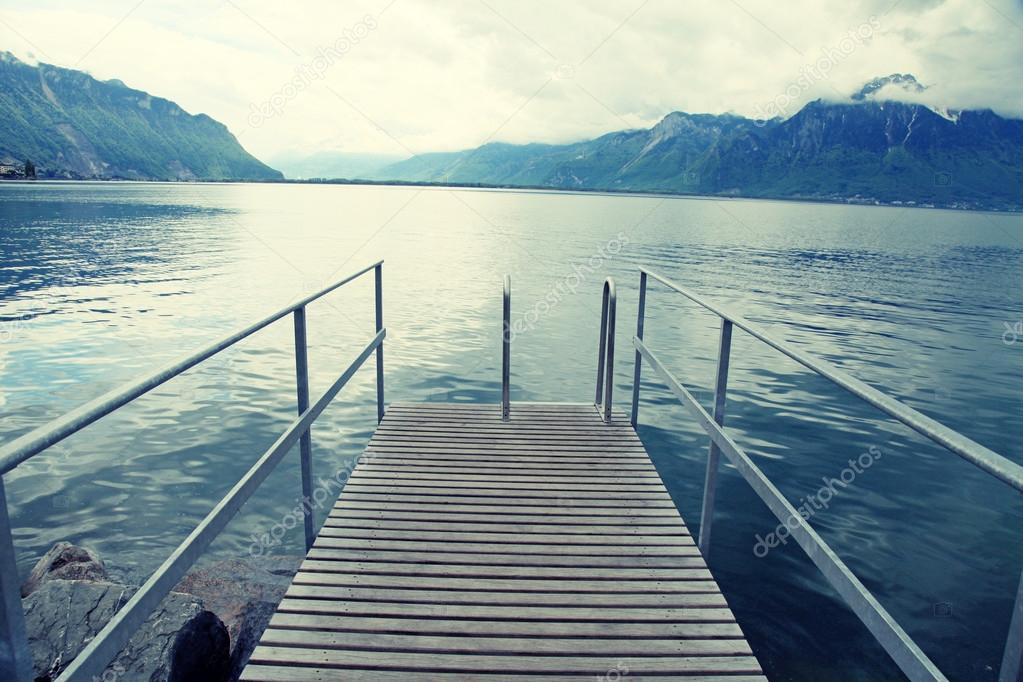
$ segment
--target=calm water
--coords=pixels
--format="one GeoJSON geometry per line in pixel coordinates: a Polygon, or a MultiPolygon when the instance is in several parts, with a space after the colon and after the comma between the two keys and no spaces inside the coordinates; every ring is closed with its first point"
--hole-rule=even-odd
{"type": "MultiPolygon", "coordinates": [[[[1023,217],[925,210],[804,204],[372,187],[120,184],[2,184],[0,188],[0,317],[0,428],[4,441],[377,259],[384,258],[388,399],[496,402],[499,396],[501,275],[513,275],[515,315],[527,315],[513,346],[513,400],[587,401],[593,393],[601,281],[612,274],[620,285],[616,396],[624,405],[631,387],[637,264],[644,263],[718,301],[733,305],[781,337],[833,362],[1016,461],[1023,461],[1023,340],[1002,335],[1023,318],[1023,217]],[[584,266],[603,248],[607,257],[593,273],[584,266]]],[[[729,426],[758,463],[796,505],[872,447],[883,455],[812,517],[812,523],[949,676],[961,680],[994,680],[1023,558],[1023,501],[1008,489],[737,332],[730,389],[729,426]]],[[[22,570],[55,541],[67,539],[97,548],[126,580],[143,580],[287,425],[295,410],[291,324],[284,320],[18,468],[6,477],[22,570]]],[[[728,468],[721,482],[710,564],[772,680],[898,680],[900,675],[793,543],[755,558],[754,545],[778,524],[740,477],[728,468]]],[[[680,406],[647,372],[639,429],[688,524],[696,531],[707,442],[680,406]]],[[[715,318],[654,284],[648,297],[648,344],[709,403],[717,329],[715,318]]],[[[372,277],[309,307],[310,359],[314,394],[326,388],[372,336],[372,277]]],[[[313,430],[317,473],[331,474],[359,452],[371,433],[375,415],[372,367],[366,367],[340,396],[313,430]]],[[[254,551],[251,534],[277,523],[300,496],[295,452],[212,548],[210,557],[242,556],[254,551]]],[[[290,531],[275,552],[300,553],[301,531],[290,531]]]]}

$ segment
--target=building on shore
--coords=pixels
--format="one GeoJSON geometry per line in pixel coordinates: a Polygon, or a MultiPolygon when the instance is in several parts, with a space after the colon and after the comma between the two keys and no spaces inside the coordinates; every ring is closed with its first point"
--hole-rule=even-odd
{"type": "Polygon", "coordinates": [[[0,159],[0,177],[20,177],[24,175],[24,167],[20,162],[8,157],[0,159]]]}

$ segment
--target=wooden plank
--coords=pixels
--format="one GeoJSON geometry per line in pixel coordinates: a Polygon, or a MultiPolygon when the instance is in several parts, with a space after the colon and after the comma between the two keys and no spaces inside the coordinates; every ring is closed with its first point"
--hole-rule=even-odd
{"type": "Polygon", "coordinates": [[[411,634],[426,633],[454,635],[469,635],[485,633],[489,636],[616,637],[663,639],[680,638],[730,638],[743,637],[740,628],[733,622],[601,622],[510,620],[479,620],[473,621],[439,618],[424,620],[406,618],[368,617],[358,620],[346,616],[284,613],[279,612],[272,617],[270,627],[325,631],[344,631],[387,632],[411,634]]]}
{"type": "Polygon", "coordinates": [[[429,531],[418,529],[371,529],[327,526],[322,529],[319,538],[367,539],[391,542],[449,542],[457,548],[466,543],[479,543],[529,545],[563,545],[567,547],[576,545],[625,546],[650,548],[664,546],[691,546],[695,544],[690,536],[678,534],[636,534],[625,536],[615,533],[601,534],[549,532],[519,533],[506,533],[484,532],[462,529],[456,532],[446,529],[429,531]]]}
{"type": "Polygon", "coordinates": [[[412,422],[381,423],[380,429],[385,429],[384,435],[418,435],[444,437],[452,435],[462,436],[470,440],[472,436],[505,436],[519,438],[548,437],[553,438],[590,439],[595,438],[632,440],[638,438],[631,430],[621,427],[601,425],[593,426],[579,426],[551,424],[543,425],[519,425],[510,427],[506,425],[477,425],[467,422],[452,424],[436,424],[412,422]]]}
{"type": "Polygon", "coordinates": [[[392,403],[327,518],[241,678],[270,682],[349,679],[396,679],[577,680],[614,674],[634,682],[645,679],[763,681],[760,667],[639,438],[621,413],[605,425],[592,405],[513,405],[511,421],[501,421],[498,405],[392,403]]]}
{"type": "MultiPolygon", "coordinates": [[[[268,646],[387,651],[504,654],[520,654],[626,656],[635,655],[635,641],[631,639],[599,638],[575,638],[491,637],[482,642],[472,636],[444,635],[422,635],[338,632],[271,628],[266,633],[261,643],[268,646]]],[[[731,656],[751,654],[749,646],[744,640],[736,638],[677,638],[650,641],[644,645],[644,656],[687,656],[702,655],[731,656]]]]}
{"type": "Polygon", "coordinates": [[[345,529],[360,530],[425,532],[460,533],[487,532],[508,535],[529,535],[545,533],[556,533],[564,535],[613,536],[629,535],[631,540],[639,540],[634,536],[651,535],[660,535],[664,536],[689,535],[688,530],[679,524],[668,524],[657,526],[582,524],[584,525],[510,523],[506,520],[488,523],[476,523],[461,521],[438,521],[378,520],[356,519],[330,516],[325,522],[324,531],[328,528],[335,530],[345,529]]]}
{"type": "Polygon", "coordinates": [[[357,474],[350,477],[346,487],[351,486],[356,489],[375,487],[408,487],[455,488],[486,492],[493,490],[507,491],[512,490],[524,490],[536,493],[549,490],[588,491],[600,491],[624,493],[634,492],[644,494],[656,493],[660,495],[667,494],[659,480],[626,481],[621,479],[610,481],[599,480],[595,481],[581,480],[575,478],[559,479],[555,477],[543,478],[539,483],[535,477],[504,479],[495,479],[491,477],[471,478],[460,476],[448,478],[405,476],[397,478],[389,476],[381,477],[357,474]]]}
{"type": "MultiPolygon", "coordinates": [[[[272,665],[252,664],[243,673],[240,679],[244,682],[338,682],[338,669],[326,669],[313,666],[299,667],[272,665]]],[[[464,673],[373,670],[370,678],[365,671],[359,672],[358,680],[370,679],[374,682],[465,682],[467,678],[464,673]]],[[[724,677],[717,675],[668,675],[660,674],[652,676],[631,674],[620,679],[634,682],[767,682],[767,678],[761,675],[731,675],[724,677]]],[[[531,674],[477,673],[473,678],[493,682],[537,682],[541,679],[545,682],[578,682],[582,679],[590,679],[576,675],[558,675],[546,674],[541,678],[531,674]]],[[[597,678],[608,680],[615,679],[608,676],[613,671],[607,671],[597,678]]]]}
{"type": "MultiPolygon", "coordinates": [[[[464,410],[432,409],[418,407],[409,409],[395,406],[389,406],[385,416],[393,418],[404,416],[421,416],[429,418],[454,418],[471,419],[478,422],[485,421],[501,421],[500,412],[495,410],[468,409],[464,410]]],[[[572,419],[599,424],[603,423],[596,409],[591,407],[578,409],[559,409],[541,410],[513,409],[506,423],[514,423],[520,420],[552,418],[572,419]]],[[[612,422],[619,422],[628,423],[626,413],[616,410],[612,415],[612,422]]]]}
{"type": "Polygon", "coordinates": [[[294,578],[293,585],[326,585],[352,587],[394,588],[436,590],[531,592],[552,592],[572,594],[583,593],[719,593],[714,580],[617,580],[543,579],[522,577],[504,578],[483,578],[475,577],[378,575],[358,573],[320,573],[302,569],[294,578]]]}
{"type": "MultiPolygon", "coordinates": [[[[406,414],[438,414],[462,416],[493,417],[500,419],[501,414],[499,405],[469,405],[462,407],[446,404],[434,406],[426,403],[412,405],[392,404],[387,408],[387,415],[406,414]]],[[[596,407],[591,404],[532,406],[525,404],[520,404],[512,408],[512,416],[548,417],[553,416],[569,416],[600,421],[600,416],[596,407]]],[[[612,417],[625,417],[624,411],[617,410],[612,412],[612,417]]]]}
{"type": "Polygon", "coordinates": [[[546,458],[530,462],[511,461],[506,458],[486,461],[476,458],[466,461],[429,457],[419,457],[413,456],[383,456],[375,457],[364,464],[360,465],[360,471],[375,471],[382,470],[395,471],[406,467],[414,471],[434,471],[438,470],[457,471],[476,471],[481,473],[498,472],[516,473],[522,471],[541,476],[548,471],[571,473],[580,472],[588,472],[594,475],[615,475],[619,473],[657,475],[656,468],[650,465],[643,464],[558,461],[546,458]]]}
{"type": "Polygon", "coordinates": [[[638,527],[653,527],[686,528],[680,519],[666,515],[655,517],[647,517],[630,515],[604,516],[594,514],[580,515],[473,513],[448,512],[444,513],[398,509],[355,509],[341,506],[330,511],[327,522],[410,522],[443,527],[457,523],[504,525],[526,524],[575,526],[598,525],[614,525],[619,528],[638,527]]]}
{"type": "MultiPolygon", "coordinates": [[[[541,420],[552,420],[569,421],[594,426],[607,426],[594,409],[577,410],[547,411],[518,410],[512,412],[508,421],[502,421],[498,411],[460,410],[456,411],[388,408],[386,416],[392,419],[412,419],[434,420],[439,419],[472,421],[474,424],[501,423],[506,425],[541,420]]],[[[622,412],[616,412],[612,417],[611,425],[628,425],[628,416],[622,412]]]]}
{"type": "Polygon", "coordinates": [[[720,608],[728,606],[720,593],[579,593],[564,593],[525,591],[520,592],[464,590],[433,590],[422,588],[359,587],[293,584],[286,593],[286,598],[320,601],[450,605],[546,607],[560,607],[566,610],[565,616],[570,617],[576,608],[652,607],[669,608],[720,608]]]}
{"type": "Polygon", "coordinates": [[[441,552],[449,554],[499,554],[568,556],[572,555],[625,556],[650,556],[667,557],[700,556],[694,549],[695,545],[690,537],[688,547],[681,542],[662,545],[637,545],[627,542],[616,545],[600,545],[549,541],[545,543],[509,542],[490,541],[486,542],[460,542],[451,538],[437,541],[420,541],[409,539],[365,538],[337,538],[320,534],[314,544],[314,548],[325,549],[347,549],[360,551],[425,552],[441,552]]]}
{"type": "Polygon", "coordinates": [[[511,444],[552,445],[593,444],[609,446],[620,446],[642,447],[641,441],[635,436],[618,436],[606,434],[582,435],[573,431],[570,435],[560,436],[548,430],[534,434],[528,434],[520,432],[513,433],[482,434],[464,430],[448,433],[434,433],[417,429],[413,432],[404,431],[376,433],[373,440],[377,443],[439,442],[447,444],[461,443],[476,444],[511,444]]]}
{"type": "Polygon", "coordinates": [[[607,502],[588,505],[575,504],[571,507],[563,506],[554,507],[534,501],[529,504],[510,503],[506,498],[499,501],[487,498],[483,503],[469,503],[461,501],[427,499],[419,502],[401,498],[382,504],[379,497],[372,497],[353,495],[349,497],[342,497],[335,505],[335,510],[363,510],[410,511],[425,513],[482,513],[516,515],[587,516],[621,517],[632,518],[656,517],[679,518],[674,506],[660,503],[636,503],[631,501],[610,507],[607,502]]]}
{"type": "Polygon", "coordinates": [[[652,556],[642,554],[624,555],[605,553],[597,555],[546,554],[529,554],[509,552],[475,553],[436,551],[424,549],[386,551],[382,550],[324,547],[317,544],[306,554],[309,558],[325,560],[405,562],[414,564],[422,563],[469,564],[502,566],[595,567],[615,567],[622,570],[633,568],[685,568],[689,567],[704,568],[705,564],[697,549],[693,548],[690,552],[667,556],[662,555],[652,556]]]}
{"type": "Polygon", "coordinates": [[[571,423],[596,427],[605,427],[612,428],[629,426],[628,418],[623,412],[613,415],[611,423],[604,423],[595,411],[565,412],[553,412],[521,411],[513,412],[508,421],[502,421],[498,412],[489,413],[462,411],[451,412],[447,411],[389,409],[387,412],[388,422],[411,420],[429,422],[469,421],[475,425],[496,423],[506,425],[527,424],[548,422],[571,423]]]}
{"type": "Polygon", "coordinates": [[[497,418],[487,417],[488,422],[480,423],[478,418],[453,416],[448,415],[432,416],[420,414],[409,414],[402,416],[393,416],[388,419],[388,424],[394,424],[422,426],[431,425],[480,428],[486,428],[492,424],[505,426],[512,425],[520,425],[530,427],[536,427],[551,426],[573,428],[581,425],[593,429],[604,429],[610,431],[619,430],[626,432],[631,429],[627,419],[623,419],[607,424],[601,422],[595,418],[591,421],[580,422],[577,418],[569,416],[555,417],[529,417],[517,416],[508,422],[502,422],[497,418]]]}
{"type": "MultiPolygon", "coordinates": [[[[574,498],[570,504],[560,504],[549,499],[503,497],[499,499],[491,496],[445,496],[409,494],[371,494],[351,492],[342,494],[341,506],[355,505],[359,503],[370,503],[361,508],[376,507],[396,508],[398,504],[418,506],[437,506],[441,512],[445,508],[454,511],[465,511],[467,507],[514,510],[518,509],[524,513],[540,513],[561,514],[582,513],[599,509],[601,513],[613,513],[618,510],[617,504],[622,504],[621,510],[628,509],[628,514],[658,516],[675,509],[671,500],[655,499],[651,500],[643,499],[613,500],[585,498],[574,498]]],[[[566,495],[565,500],[572,499],[566,495]]]]}
{"type": "MultiPolygon", "coordinates": [[[[259,645],[249,659],[255,663],[294,663],[300,665],[314,665],[344,669],[420,670],[426,672],[449,672],[472,673],[523,669],[525,662],[521,656],[488,654],[464,655],[441,653],[417,653],[278,647],[259,645]]],[[[531,656],[527,668],[534,673],[605,675],[618,666],[640,673],[760,673],[759,665],[752,656],[663,656],[645,657],[631,656],[621,661],[605,656],[531,656]]]]}
{"type": "Polygon", "coordinates": [[[503,481],[505,476],[528,476],[535,480],[548,476],[567,477],[587,476],[597,478],[639,478],[660,480],[657,470],[651,467],[625,464],[618,466],[557,461],[523,462],[494,461],[486,462],[471,460],[458,461],[425,459],[417,462],[406,459],[375,460],[370,464],[360,465],[358,473],[363,476],[384,473],[393,478],[397,478],[404,474],[427,474],[448,476],[454,474],[465,474],[498,477],[503,481]]]}
{"type": "Polygon", "coordinates": [[[664,489],[658,474],[638,471],[618,471],[568,470],[555,468],[488,470],[482,471],[465,466],[445,467],[410,467],[381,467],[361,470],[352,475],[349,480],[369,481],[380,480],[395,483],[442,481],[453,481],[515,484],[537,482],[601,485],[619,484],[624,485],[655,485],[664,489]]]}
{"type": "Polygon", "coordinates": [[[599,431],[581,432],[575,429],[569,429],[560,432],[549,428],[539,429],[531,432],[521,429],[514,429],[499,431],[464,429],[426,429],[422,428],[408,429],[388,426],[379,428],[374,435],[375,441],[380,442],[418,440],[440,440],[444,442],[457,442],[461,441],[474,442],[537,442],[554,441],[555,443],[592,442],[633,445],[642,442],[633,434],[618,434],[599,431]]]}
{"type": "Polygon", "coordinates": [[[451,618],[531,620],[622,622],[731,622],[735,619],[727,608],[690,607],[610,607],[604,606],[567,608],[563,606],[503,605],[426,604],[403,601],[385,602],[337,601],[326,599],[298,599],[285,597],[278,606],[278,612],[362,616],[380,616],[414,618],[451,618]]]}
{"type": "Polygon", "coordinates": [[[602,465],[606,467],[649,465],[650,459],[645,456],[622,455],[621,457],[609,457],[603,454],[594,455],[585,453],[571,454],[557,454],[540,452],[502,453],[499,457],[484,453],[474,452],[414,452],[392,450],[368,452],[364,457],[363,462],[386,463],[392,460],[406,460],[412,457],[418,457],[423,461],[472,462],[484,465],[502,466],[506,463],[525,463],[550,465],[602,465]]]}
{"type": "Polygon", "coordinates": [[[465,443],[420,441],[400,443],[374,443],[366,448],[367,455],[378,453],[404,453],[415,452],[427,454],[448,452],[455,453],[484,454],[495,456],[502,454],[536,454],[545,453],[549,456],[581,456],[613,458],[630,455],[640,458],[646,457],[643,446],[609,446],[603,443],[550,445],[526,443],[465,443]]]}
{"type": "Polygon", "coordinates": [[[413,482],[394,481],[379,485],[361,482],[346,484],[343,494],[347,497],[361,495],[360,500],[372,495],[437,496],[453,499],[471,497],[494,501],[503,497],[519,499],[545,499],[549,500],[578,498],[592,501],[627,500],[634,502],[664,502],[670,505],[672,500],[664,490],[647,490],[640,486],[621,486],[570,484],[533,484],[522,487],[501,487],[489,484],[475,484],[468,486],[417,485],[413,482]]]}
{"type": "Polygon", "coordinates": [[[384,576],[433,576],[470,578],[474,580],[515,578],[523,580],[541,580],[550,579],[569,580],[632,581],[661,581],[712,580],[711,575],[701,561],[686,560],[691,567],[686,568],[674,563],[669,567],[656,568],[611,566],[607,567],[579,566],[567,567],[563,566],[495,565],[448,562],[450,563],[403,562],[380,560],[353,560],[308,558],[301,564],[301,571],[308,573],[354,573],[384,576]]]}
{"type": "Polygon", "coordinates": [[[577,474],[566,476],[550,471],[543,471],[530,475],[510,473],[468,473],[473,470],[430,472],[394,470],[371,470],[363,469],[354,473],[348,480],[361,482],[378,481],[395,482],[399,480],[405,482],[409,481],[472,482],[509,484],[516,483],[527,483],[535,487],[538,480],[549,484],[554,483],[611,485],[653,485],[664,489],[658,476],[629,476],[625,475],[591,476],[577,474]]]}

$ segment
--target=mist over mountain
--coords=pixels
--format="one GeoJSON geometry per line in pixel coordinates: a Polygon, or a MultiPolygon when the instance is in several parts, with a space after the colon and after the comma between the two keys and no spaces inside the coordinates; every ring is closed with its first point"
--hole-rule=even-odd
{"type": "Polygon", "coordinates": [[[9,158],[20,163],[31,159],[39,177],[82,179],[191,180],[282,179],[282,175],[246,152],[223,124],[203,114],[191,115],[173,102],[128,87],[118,80],[100,81],[83,72],[44,64],[30,65],[0,51],[0,159],[9,158]]]}
{"type": "Polygon", "coordinates": [[[280,169],[288,179],[309,179],[365,177],[373,174],[388,166],[408,158],[408,155],[360,153],[351,153],[331,151],[322,151],[311,154],[284,153],[273,156],[267,159],[274,167],[280,169]]]}
{"type": "Polygon", "coordinates": [[[672,112],[650,129],[614,132],[591,140],[566,145],[489,143],[466,151],[418,155],[368,174],[368,179],[447,183],[471,183],[568,189],[647,191],[729,196],[792,198],[972,208],[1023,209],[1023,121],[1004,118],[989,110],[950,111],[906,100],[926,89],[911,74],[895,74],[873,80],[844,102],[812,101],[788,119],[757,121],[732,114],[715,115],[672,112]]]}

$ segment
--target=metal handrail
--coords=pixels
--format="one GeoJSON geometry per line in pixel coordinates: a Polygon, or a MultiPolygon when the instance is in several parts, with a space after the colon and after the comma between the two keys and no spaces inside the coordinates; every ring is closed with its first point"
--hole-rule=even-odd
{"type": "Polygon", "coordinates": [[[370,271],[382,268],[383,261],[378,261],[324,289],[280,310],[261,320],[224,337],[203,349],[138,379],[126,383],[0,447],[0,474],[8,472],[24,461],[80,430],[86,426],[236,343],[370,271]]]}
{"type": "MultiPolygon", "coordinates": [[[[63,682],[83,682],[101,674],[137,630],[262,483],[296,442],[300,443],[303,499],[312,500],[311,425],[374,351],[376,355],[378,420],[383,418],[383,342],[386,336],[382,315],[382,261],[379,261],[193,354],[143,378],[131,381],[19,438],[0,449],[0,637],[0,678],[23,682],[34,678],[20,597],[20,588],[2,474],[42,451],[197,364],[291,313],[294,313],[298,417],[220,501],[83,650],[58,679],[63,682]],[[371,270],[375,272],[376,335],[336,381],[310,406],[308,395],[308,369],[305,327],[305,306],[371,270]]],[[[306,549],[310,548],[314,538],[312,505],[304,504],[306,549]]]]}
{"type": "Polygon", "coordinates": [[[511,280],[510,275],[505,275],[504,279],[503,300],[502,365],[502,383],[501,416],[503,421],[508,421],[510,417],[510,361],[511,327],[510,317],[511,311],[511,280]]]}
{"type": "Polygon", "coordinates": [[[704,299],[673,282],[646,269],[640,270],[746,332],[804,366],[875,407],[914,430],[977,466],[1023,493],[1023,466],[1016,463],[872,387],[827,362],[814,358],[775,339],[746,319],[704,299]]]}
{"type": "Polygon", "coordinates": [[[602,294],[601,323],[598,356],[596,388],[594,405],[600,412],[603,422],[610,422],[612,414],[612,399],[616,314],[616,288],[613,278],[608,277],[604,284],[602,294]]]}
{"type": "MultiPolygon", "coordinates": [[[[635,383],[633,389],[632,421],[635,426],[638,415],[641,363],[644,358],[708,434],[711,440],[704,491],[699,546],[705,556],[709,548],[719,454],[723,452],[767,506],[789,530],[792,536],[910,680],[942,680],[946,678],[827,544],[725,431],[723,426],[732,326],[736,326],[862,399],[1017,489],[1023,480],[1022,467],[826,363],[811,357],[772,338],[747,320],[686,290],[673,282],[641,267],[640,302],[636,335],[633,340],[636,351],[635,383]],[[679,380],[669,372],[643,341],[647,277],[653,278],[718,315],[722,320],[713,416],[706,411],[679,380]]],[[[1014,608],[1000,674],[999,682],[1017,682],[1020,676],[1023,647],[1023,585],[1021,581],[1014,608]]]]}

